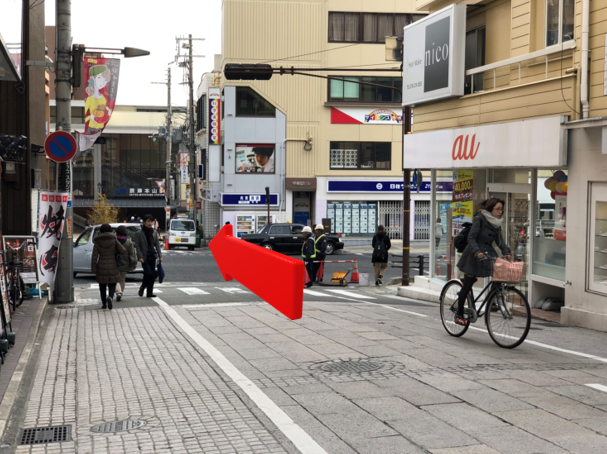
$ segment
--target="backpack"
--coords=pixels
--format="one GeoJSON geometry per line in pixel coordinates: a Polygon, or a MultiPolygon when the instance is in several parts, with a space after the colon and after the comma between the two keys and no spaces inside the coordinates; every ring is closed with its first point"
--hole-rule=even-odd
{"type": "Polygon", "coordinates": [[[385,239],[385,235],[380,241],[378,238],[378,241],[373,251],[372,258],[374,260],[384,262],[382,261],[387,261],[387,251],[385,239]]]}
{"type": "Polygon", "coordinates": [[[462,224],[464,228],[454,237],[453,243],[455,248],[458,253],[462,253],[465,249],[468,243],[468,236],[471,229],[472,223],[466,222],[462,224]]]}

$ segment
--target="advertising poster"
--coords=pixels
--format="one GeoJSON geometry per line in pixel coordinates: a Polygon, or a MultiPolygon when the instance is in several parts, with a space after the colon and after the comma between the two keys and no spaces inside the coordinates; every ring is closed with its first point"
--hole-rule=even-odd
{"type": "Polygon", "coordinates": [[[567,196],[555,196],[555,223],[554,238],[555,240],[566,241],[566,225],[567,203],[567,196]]]}
{"type": "Polygon", "coordinates": [[[373,203],[374,204],[368,204],[368,233],[374,233],[376,232],[377,224],[377,217],[376,210],[377,204],[373,203]]]}
{"type": "Polygon", "coordinates": [[[368,214],[367,209],[368,211],[367,204],[363,202],[360,206],[360,233],[367,233],[368,231],[368,214]]]}
{"type": "Polygon", "coordinates": [[[20,274],[25,284],[36,284],[39,280],[38,275],[36,241],[34,236],[5,236],[2,237],[5,254],[6,262],[9,263],[17,260],[22,262],[20,274]]]}
{"type": "Polygon", "coordinates": [[[84,72],[83,81],[85,88],[85,129],[84,133],[75,132],[75,136],[78,146],[78,150],[74,158],[75,160],[85,151],[91,148],[110,120],[116,103],[120,68],[120,59],[93,58],[85,57],[83,67],[84,72]]]}
{"type": "Polygon", "coordinates": [[[472,222],[474,212],[473,174],[473,170],[457,170],[453,187],[453,197],[452,214],[453,218],[452,222],[453,236],[456,236],[463,228],[463,224],[467,222],[472,222]]]}
{"type": "Polygon", "coordinates": [[[357,203],[353,203],[352,206],[352,234],[356,234],[360,233],[360,211],[359,206],[361,206],[357,203]]]}
{"type": "Polygon", "coordinates": [[[65,221],[65,215],[68,198],[68,193],[58,193],[46,191],[40,191],[40,198],[39,252],[38,263],[38,270],[40,282],[52,285],[54,281],[58,263],[58,252],[63,233],[65,221]]]}
{"type": "Polygon", "coordinates": [[[344,216],[343,230],[342,233],[347,234],[351,234],[352,232],[352,228],[351,224],[352,218],[352,207],[351,203],[345,202],[343,206],[344,216]]]}
{"type": "Polygon", "coordinates": [[[249,145],[245,144],[236,144],[236,173],[260,173],[273,174],[275,171],[274,161],[275,155],[274,156],[275,144],[253,144],[249,145]]]}
{"type": "Polygon", "coordinates": [[[397,125],[402,124],[402,115],[390,109],[375,109],[355,107],[341,107],[339,108],[331,107],[331,124],[350,124],[373,125],[397,125]]]}

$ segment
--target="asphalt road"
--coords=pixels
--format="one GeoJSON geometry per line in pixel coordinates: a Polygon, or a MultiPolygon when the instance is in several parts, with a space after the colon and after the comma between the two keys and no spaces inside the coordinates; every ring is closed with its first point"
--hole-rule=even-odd
{"type": "MultiPolygon", "coordinates": [[[[165,251],[163,263],[167,282],[223,282],[223,278],[220,273],[216,262],[209,248],[201,248],[193,251],[184,250],[175,250],[165,251]]],[[[373,282],[373,267],[371,261],[370,247],[358,247],[345,251],[338,251],[329,257],[329,260],[358,260],[359,273],[368,273],[371,285],[373,282]]],[[[326,264],[325,276],[329,277],[333,271],[346,271],[352,267],[351,263],[326,264]]],[[[80,274],[73,280],[76,287],[94,282],[94,276],[80,274]]],[[[394,268],[389,265],[383,281],[387,282],[390,278],[403,276],[401,268],[394,268]]],[[[143,280],[141,274],[127,276],[127,282],[135,282],[143,280]]],[[[301,259],[299,255],[294,254],[289,257],[301,259]]],[[[279,271],[277,270],[276,279],[280,278],[279,271]]]]}

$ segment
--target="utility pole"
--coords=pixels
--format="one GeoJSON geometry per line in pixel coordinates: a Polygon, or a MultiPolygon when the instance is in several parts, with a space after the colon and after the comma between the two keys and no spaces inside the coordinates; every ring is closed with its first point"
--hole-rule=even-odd
{"type": "MultiPolygon", "coordinates": [[[[192,201],[192,206],[190,209],[193,219],[197,221],[197,211],[196,207],[197,197],[197,178],[195,132],[194,100],[193,59],[193,41],[203,41],[205,38],[193,38],[190,33],[187,38],[176,38],[178,50],[176,60],[179,64],[180,52],[179,45],[180,41],[188,41],[183,47],[187,47],[188,51],[187,59],[187,63],[182,63],[178,65],[187,67],[188,71],[189,99],[189,110],[188,114],[189,118],[189,140],[190,162],[189,170],[190,180],[190,198],[192,201]]],[[[196,57],[205,57],[197,55],[196,57]]]]}
{"type": "MultiPolygon", "coordinates": [[[[403,174],[403,224],[402,228],[403,232],[402,286],[409,286],[410,260],[410,210],[411,198],[410,194],[411,190],[411,170],[404,167],[403,174]]],[[[402,123],[403,127],[403,160],[405,155],[405,135],[411,132],[411,106],[404,106],[402,123]]],[[[402,166],[406,166],[405,161],[402,166]]]]}
{"type": "MultiPolygon", "coordinates": [[[[165,181],[165,198],[167,202],[167,206],[171,206],[172,202],[171,198],[170,183],[170,179],[172,147],[172,114],[171,91],[171,69],[169,66],[168,70],[166,82],[152,82],[152,84],[162,84],[167,85],[167,102],[166,135],[166,157],[165,164],[166,168],[165,181]]],[[[169,216],[167,214],[166,219],[166,229],[168,229],[169,216]]]]}
{"type": "Polygon", "coordinates": [[[192,201],[192,205],[191,209],[192,217],[195,221],[195,226],[197,227],[197,184],[196,154],[195,135],[194,99],[193,90],[193,52],[192,35],[189,33],[188,45],[189,44],[188,74],[189,90],[189,97],[190,137],[190,200],[192,201]]]}
{"type": "MultiPolygon", "coordinates": [[[[56,44],[56,96],[57,130],[62,130],[71,133],[71,7],[71,0],[56,0],[56,31],[57,35],[56,44]]],[[[58,191],[69,192],[69,202],[66,210],[64,232],[59,250],[57,273],[55,283],[54,299],[59,303],[70,303],[74,301],[73,280],[73,255],[72,224],[73,210],[71,206],[72,194],[72,165],[71,160],[66,163],[59,163],[58,191]]]]}

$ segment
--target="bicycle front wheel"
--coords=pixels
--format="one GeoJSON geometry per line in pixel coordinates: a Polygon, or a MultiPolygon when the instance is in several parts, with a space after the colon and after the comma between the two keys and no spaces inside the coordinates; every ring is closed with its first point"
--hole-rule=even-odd
{"type": "Polygon", "coordinates": [[[528,334],[530,328],[531,318],[531,312],[530,307],[526,298],[519,290],[511,286],[505,285],[501,285],[494,290],[489,299],[485,315],[487,328],[490,336],[497,345],[503,348],[511,349],[516,347],[524,341],[528,334]]]}
{"type": "MultiPolygon", "coordinates": [[[[466,332],[470,324],[470,320],[468,318],[465,326],[459,325],[455,323],[455,319],[457,312],[459,294],[463,287],[460,281],[455,280],[447,283],[443,288],[440,298],[440,314],[442,323],[446,331],[451,335],[455,337],[460,337],[466,332]]],[[[469,293],[466,303],[468,307],[471,307],[471,297],[469,293]]]]}
{"type": "Polygon", "coordinates": [[[16,277],[18,277],[18,281],[16,286],[18,287],[17,292],[17,298],[16,302],[17,306],[20,306],[23,302],[25,294],[25,285],[23,280],[20,274],[16,277]]]}

